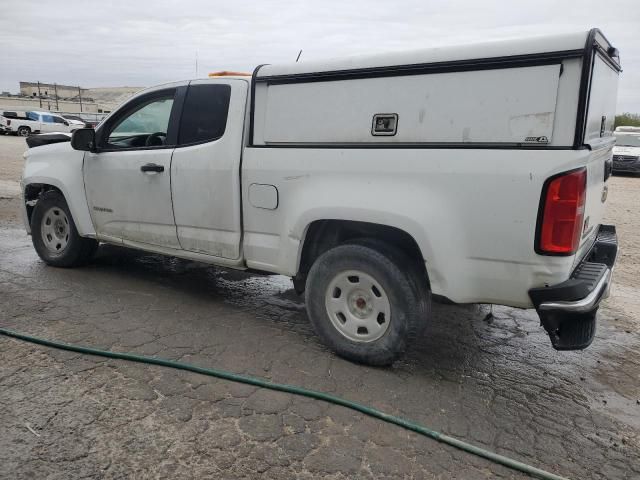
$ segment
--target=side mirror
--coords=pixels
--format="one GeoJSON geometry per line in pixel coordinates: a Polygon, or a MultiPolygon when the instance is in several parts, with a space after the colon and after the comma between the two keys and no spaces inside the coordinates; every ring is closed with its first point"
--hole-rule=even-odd
{"type": "Polygon", "coordinates": [[[90,128],[80,128],[82,129],[75,130],[72,134],[71,141],[71,145],[73,149],[83,151],[96,152],[95,139],[95,131],[90,128]]]}
{"type": "Polygon", "coordinates": [[[64,125],[69,126],[69,122],[65,120],[64,123],[64,125]]]}

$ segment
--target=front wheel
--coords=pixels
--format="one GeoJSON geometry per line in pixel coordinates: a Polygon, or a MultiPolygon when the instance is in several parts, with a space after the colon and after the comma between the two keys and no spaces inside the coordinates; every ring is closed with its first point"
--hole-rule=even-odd
{"type": "Polygon", "coordinates": [[[313,265],[308,275],[306,287],[306,301],[308,313],[314,329],[324,342],[338,354],[350,360],[371,365],[388,365],[404,353],[409,344],[422,330],[428,320],[430,292],[424,283],[412,278],[416,269],[408,268],[408,259],[399,253],[367,245],[349,244],[333,248],[319,257],[313,265]]]}
{"type": "Polygon", "coordinates": [[[82,264],[89,260],[97,250],[98,242],[92,239],[84,238],[79,235],[65,199],[59,192],[49,191],[42,194],[36,204],[31,219],[32,241],[35,249],[40,258],[49,265],[60,267],[70,267],[82,264]]]}

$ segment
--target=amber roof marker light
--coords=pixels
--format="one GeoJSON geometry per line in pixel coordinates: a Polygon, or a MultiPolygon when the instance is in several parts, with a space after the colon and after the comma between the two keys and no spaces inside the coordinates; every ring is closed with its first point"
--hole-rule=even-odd
{"type": "Polygon", "coordinates": [[[212,72],[208,74],[208,77],[215,77],[234,76],[251,76],[251,74],[249,73],[244,72],[228,71],[220,71],[218,72],[212,72]]]}

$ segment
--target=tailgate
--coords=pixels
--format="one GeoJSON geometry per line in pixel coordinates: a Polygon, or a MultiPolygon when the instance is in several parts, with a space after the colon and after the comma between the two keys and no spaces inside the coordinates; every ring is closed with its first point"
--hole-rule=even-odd
{"type": "Polygon", "coordinates": [[[587,186],[583,228],[579,252],[576,259],[579,260],[594,241],[599,227],[602,223],[605,211],[606,202],[608,195],[608,190],[607,181],[610,175],[612,164],[612,152],[614,140],[612,140],[591,151],[588,157],[586,168],[587,168],[587,186]]]}

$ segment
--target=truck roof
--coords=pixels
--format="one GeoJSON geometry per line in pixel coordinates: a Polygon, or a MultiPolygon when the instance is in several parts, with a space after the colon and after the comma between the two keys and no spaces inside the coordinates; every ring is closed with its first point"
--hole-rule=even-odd
{"type": "Polygon", "coordinates": [[[60,114],[54,113],[48,111],[36,110],[28,110],[29,112],[38,114],[42,115],[46,115],[61,116],[60,114]]]}
{"type": "Polygon", "coordinates": [[[334,59],[275,65],[265,65],[259,68],[256,79],[283,76],[303,76],[325,72],[364,70],[371,68],[431,64],[479,59],[522,56],[555,52],[566,52],[577,53],[585,50],[587,41],[590,35],[595,36],[595,41],[604,46],[605,52],[611,45],[598,29],[588,31],[524,38],[500,40],[461,45],[446,46],[408,51],[380,53],[334,59]]]}

